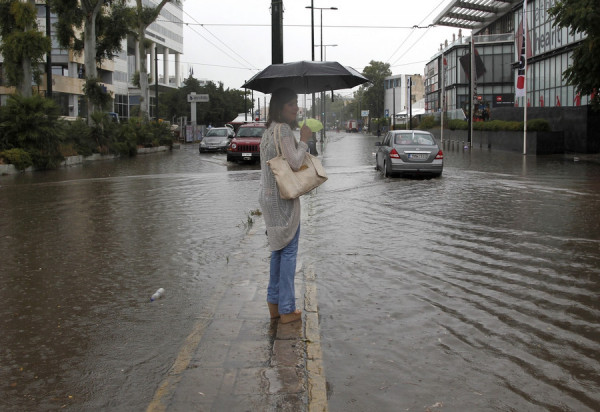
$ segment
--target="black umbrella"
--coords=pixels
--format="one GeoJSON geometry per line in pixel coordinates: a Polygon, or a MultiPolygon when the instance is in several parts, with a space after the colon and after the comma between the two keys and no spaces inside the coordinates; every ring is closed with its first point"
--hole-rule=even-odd
{"type": "Polygon", "coordinates": [[[247,81],[242,87],[266,93],[272,93],[279,88],[285,87],[293,90],[299,94],[307,94],[317,92],[352,88],[370,81],[353,68],[344,66],[337,62],[324,62],[300,61],[295,62],[270,65],[247,81]]]}

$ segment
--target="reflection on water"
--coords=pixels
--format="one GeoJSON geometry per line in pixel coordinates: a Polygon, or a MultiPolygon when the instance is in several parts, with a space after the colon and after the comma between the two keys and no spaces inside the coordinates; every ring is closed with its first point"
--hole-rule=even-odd
{"type": "Polygon", "coordinates": [[[181,344],[210,296],[221,286],[231,248],[245,235],[244,222],[249,211],[257,208],[258,171],[241,167],[229,174],[224,155],[199,156],[195,145],[174,152],[91,164],[56,171],[1,177],[0,182],[0,247],[3,251],[0,275],[2,367],[0,377],[3,382],[1,410],[49,410],[67,408],[78,410],[141,410],[151,400],[155,390],[170,368],[181,344]],[[150,303],[150,297],[159,286],[166,290],[166,298],[150,303]]]}
{"type": "Polygon", "coordinates": [[[301,246],[318,261],[320,317],[331,410],[422,410],[438,403],[451,410],[596,410],[600,400],[600,340],[598,299],[600,266],[600,192],[598,188],[599,164],[576,164],[560,158],[534,158],[499,152],[446,152],[444,176],[440,179],[385,179],[369,167],[374,161],[366,158],[373,140],[354,135],[328,144],[324,160],[330,179],[308,202],[310,221],[301,246]]]}

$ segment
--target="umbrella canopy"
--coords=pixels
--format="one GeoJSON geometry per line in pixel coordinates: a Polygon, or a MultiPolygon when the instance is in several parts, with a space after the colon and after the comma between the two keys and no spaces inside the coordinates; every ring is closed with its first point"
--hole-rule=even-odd
{"type": "Polygon", "coordinates": [[[272,93],[276,90],[283,87],[289,88],[300,94],[307,94],[315,92],[353,88],[369,81],[369,80],[353,68],[344,66],[337,62],[324,62],[300,61],[295,62],[270,65],[247,81],[242,87],[266,93],[272,93]]]}
{"type": "Polygon", "coordinates": [[[312,118],[308,118],[303,120],[298,123],[298,126],[301,127],[306,123],[309,128],[310,128],[312,132],[317,132],[323,129],[323,124],[319,120],[312,118]]]}

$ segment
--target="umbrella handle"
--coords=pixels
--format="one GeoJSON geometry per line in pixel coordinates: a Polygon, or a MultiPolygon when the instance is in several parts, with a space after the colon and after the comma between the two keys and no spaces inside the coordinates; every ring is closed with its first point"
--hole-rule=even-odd
{"type": "Polygon", "coordinates": [[[307,108],[306,103],[306,94],[304,94],[304,105],[303,116],[303,120],[306,121],[306,112],[307,108]]]}

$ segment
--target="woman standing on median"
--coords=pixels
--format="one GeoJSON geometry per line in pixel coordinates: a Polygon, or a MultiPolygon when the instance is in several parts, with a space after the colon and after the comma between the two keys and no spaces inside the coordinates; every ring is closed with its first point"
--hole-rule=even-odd
{"type": "Polygon", "coordinates": [[[298,170],[303,163],[308,148],[307,141],[313,136],[311,131],[305,124],[300,131],[300,142],[297,142],[292,132],[297,126],[296,116],[298,112],[297,95],[293,90],[281,88],[275,91],[272,95],[268,112],[267,129],[264,133],[260,143],[261,177],[259,200],[265,221],[269,246],[271,251],[269,284],[267,291],[267,301],[271,319],[280,318],[281,323],[288,323],[301,319],[301,311],[296,309],[294,283],[300,226],[300,199],[283,200],[280,196],[276,181],[267,161],[277,156],[275,137],[280,143],[282,152],[293,171],[298,170]]]}

